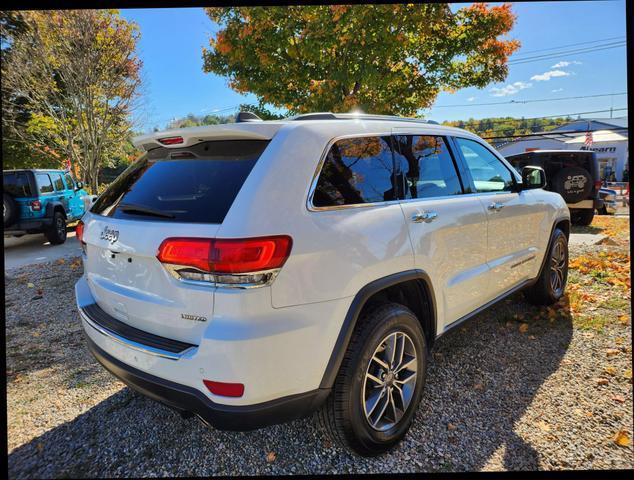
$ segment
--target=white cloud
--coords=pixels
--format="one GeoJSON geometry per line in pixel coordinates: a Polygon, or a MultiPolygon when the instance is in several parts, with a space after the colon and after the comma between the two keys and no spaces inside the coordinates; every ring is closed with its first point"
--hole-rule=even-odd
{"type": "Polygon", "coordinates": [[[471,97],[470,97],[466,100],[470,102],[471,102],[475,100],[477,98],[473,96],[471,97]]]}
{"type": "Polygon", "coordinates": [[[495,87],[490,89],[492,96],[502,97],[503,96],[513,95],[517,93],[521,90],[531,87],[533,84],[529,83],[518,81],[500,88],[495,87]]]}
{"type": "Polygon", "coordinates": [[[531,77],[531,80],[538,81],[547,81],[551,79],[552,78],[558,77],[569,76],[570,74],[571,73],[565,71],[559,70],[552,70],[545,72],[542,74],[535,75],[531,77]]]}
{"type": "Polygon", "coordinates": [[[550,91],[553,93],[555,93],[560,92],[564,90],[563,88],[557,88],[559,89],[554,89],[550,91]]]}
{"type": "Polygon", "coordinates": [[[576,61],[561,61],[550,67],[555,69],[560,68],[566,67],[573,64],[578,65],[582,64],[582,62],[576,61]]]}

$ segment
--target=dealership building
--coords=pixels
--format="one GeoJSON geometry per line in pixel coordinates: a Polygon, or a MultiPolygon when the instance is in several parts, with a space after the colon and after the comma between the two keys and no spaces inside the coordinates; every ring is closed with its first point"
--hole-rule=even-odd
{"type": "Polygon", "coordinates": [[[579,119],[571,121],[555,129],[496,145],[497,150],[503,155],[509,155],[536,150],[590,150],[596,152],[599,163],[602,180],[613,172],[617,181],[623,181],[623,172],[628,169],[628,128],[627,117],[609,118],[579,119]],[[585,144],[587,130],[592,132],[592,144],[589,148],[585,144]]]}

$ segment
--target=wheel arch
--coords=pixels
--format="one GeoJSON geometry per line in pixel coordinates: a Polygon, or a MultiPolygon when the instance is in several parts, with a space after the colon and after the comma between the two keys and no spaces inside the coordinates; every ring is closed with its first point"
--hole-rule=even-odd
{"type": "Polygon", "coordinates": [[[68,217],[65,209],[61,202],[48,202],[46,208],[46,216],[52,218],[56,212],[61,212],[66,220],[68,217]]]}
{"type": "Polygon", "coordinates": [[[416,315],[420,322],[427,342],[428,350],[432,348],[436,335],[436,308],[433,287],[429,275],[423,270],[416,269],[397,273],[375,280],[364,286],[355,296],[349,308],[338,336],[319,387],[329,389],[333,386],[351,338],[364,309],[378,302],[386,300],[402,304],[411,309],[416,315]]]}

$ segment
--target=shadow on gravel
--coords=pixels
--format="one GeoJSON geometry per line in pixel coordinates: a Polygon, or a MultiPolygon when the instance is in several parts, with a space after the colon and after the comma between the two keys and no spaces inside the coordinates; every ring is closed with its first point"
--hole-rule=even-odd
{"type": "Polygon", "coordinates": [[[196,419],[183,419],[173,411],[125,388],[71,421],[53,429],[14,450],[9,456],[9,478],[113,476],[189,476],[223,474],[340,473],[481,470],[494,458],[499,460],[495,468],[514,470],[538,469],[539,453],[514,433],[514,425],[522,416],[545,380],[558,368],[572,338],[572,318],[567,304],[560,308],[558,319],[527,320],[528,330],[522,333],[516,315],[530,316],[540,311],[525,303],[520,294],[485,312],[437,341],[430,365],[425,393],[410,432],[401,444],[388,454],[377,458],[360,458],[330,444],[309,418],[252,432],[222,432],[207,428],[196,419]],[[266,454],[275,451],[276,460],[267,464],[266,454]]]}

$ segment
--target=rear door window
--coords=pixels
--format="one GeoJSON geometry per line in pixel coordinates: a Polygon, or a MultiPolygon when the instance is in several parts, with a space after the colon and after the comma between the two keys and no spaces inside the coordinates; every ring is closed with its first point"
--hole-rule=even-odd
{"type": "Polygon", "coordinates": [[[224,140],[202,142],[191,147],[169,148],[160,147],[152,150],[135,162],[118,177],[100,196],[93,206],[91,212],[109,217],[142,220],[196,223],[221,223],[254,165],[268,144],[269,140],[224,140]]]}
{"type": "Polygon", "coordinates": [[[445,141],[442,137],[425,135],[396,135],[395,140],[398,147],[397,161],[398,173],[405,176],[405,186],[402,198],[408,199],[426,198],[457,195],[463,193],[459,177],[452,158],[445,141]]]}
{"type": "Polygon", "coordinates": [[[53,192],[53,185],[50,178],[48,174],[40,173],[36,173],[36,179],[40,195],[41,194],[47,194],[53,192]]]}
{"type": "Polygon", "coordinates": [[[16,198],[32,197],[32,193],[28,175],[25,173],[3,173],[3,191],[16,198]]]}
{"type": "Polygon", "coordinates": [[[327,207],[373,203],[397,199],[397,194],[394,188],[394,169],[393,146],[390,136],[371,136],[369,137],[357,137],[338,140],[331,147],[326,157],[316,185],[312,200],[313,206],[318,207],[327,207]]]}

